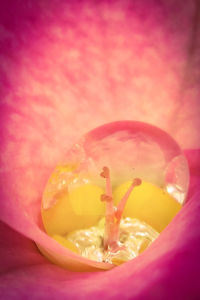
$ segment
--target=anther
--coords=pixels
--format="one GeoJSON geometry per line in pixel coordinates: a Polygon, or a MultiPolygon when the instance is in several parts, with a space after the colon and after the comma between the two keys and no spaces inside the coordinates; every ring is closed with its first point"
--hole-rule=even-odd
{"type": "Polygon", "coordinates": [[[112,197],[106,194],[102,194],[101,197],[101,201],[110,202],[113,200],[112,197]]]}
{"type": "Polygon", "coordinates": [[[105,178],[109,178],[110,174],[109,169],[108,167],[103,167],[103,170],[100,174],[101,177],[105,178]]]}

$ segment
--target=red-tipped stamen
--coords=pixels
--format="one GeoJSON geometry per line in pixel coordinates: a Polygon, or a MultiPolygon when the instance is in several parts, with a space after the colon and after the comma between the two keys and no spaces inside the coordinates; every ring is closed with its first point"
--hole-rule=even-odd
{"type": "Polygon", "coordinates": [[[106,194],[112,197],[112,189],[110,177],[110,172],[108,167],[103,167],[103,171],[101,172],[100,176],[106,179],[106,194]]]}
{"type": "Polygon", "coordinates": [[[101,197],[101,201],[110,202],[112,201],[112,197],[108,195],[104,194],[102,194],[101,197]]]}
{"type": "Polygon", "coordinates": [[[115,210],[113,202],[112,193],[112,189],[110,177],[110,172],[108,167],[103,167],[103,171],[100,175],[104,178],[106,179],[106,194],[104,194],[101,196],[101,200],[106,202],[106,210],[105,225],[104,244],[104,248],[107,249],[113,242],[114,233],[113,235],[115,216],[115,210]]]}
{"type": "Polygon", "coordinates": [[[120,201],[117,207],[117,212],[116,210],[115,216],[117,219],[121,219],[126,203],[134,187],[140,185],[142,183],[141,179],[137,178],[135,178],[132,183],[131,185],[123,197],[120,201]]]}
{"type": "Polygon", "coordinates": [[[105,224],[104,245],[104,249],[107,250],[108,248],[113,252],[115,252],[122,248],[124,248],[119,245],[119,230],[121,218],[127,201],[134,187],[139,185],[142,183],[141,179],[137,178],[134,179],[131,185],[128,190],[123,197],[117,207],[117,208],[114,207],[112,193],[112,189],[110,177],[110,172],[108,167],[103,167],[103,171],[100,175],[104,178],[106,179],[106,194],[101,195],[101,201],[105,201],[106,203],[106,213],[105,224]]]}
{"type": "Polygon", "coordinates": [[[116,220],[117,218],[115,225],[115,239],[118,240],[119,238],[119,229],[120,223],[125,206],[130,195],[134,188],[142,183],[142,180],[139,178],[135,178],[132,183],[131,185],[123,197],[120,201],[117,207],[115,214],[116,220]]]}

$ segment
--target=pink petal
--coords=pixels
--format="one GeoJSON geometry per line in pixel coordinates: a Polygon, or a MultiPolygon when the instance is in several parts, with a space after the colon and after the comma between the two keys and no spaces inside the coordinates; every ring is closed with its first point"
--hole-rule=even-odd
{"type": "MultiPolygon", "coordinates": [[[[52,298],[86,299],[90,296],[94,299],[196,299],[200,297],[199,278],[200,259],[199,215],[200,211],[199,196],[200,171],[198,151],[188,152],[192,175],[190,194],[190,200],[150,249],[133,261],[107,272],[93,273],[72,273],[51,264],[41,256],[29,238],[49,247],[56,247],[40,228],[40,208],[41,194],[49,174],[58,161],[63,158],[71,144],[85,132],[103,123],[123,119],[133,119],[148,122],[167,130],[185,148],[196,148],[200,146],[199,137],[199,64],[197,24],[197,13],[198,9],[192,0],[185,3],[177,1],[102,1],[97,3],[88,1],[24,1],[5,1],[0,4],[1,35],[0,76],[1,104],[0,109],[1,134],[0,213],[1,220],[25,236],[23,237],[2,223],[1,269],[2,273],[0,295],[2,299],[39,299],[52,298]]],[[[63,253],[70,255],[67,250],[57,249],[63,253]]]]}

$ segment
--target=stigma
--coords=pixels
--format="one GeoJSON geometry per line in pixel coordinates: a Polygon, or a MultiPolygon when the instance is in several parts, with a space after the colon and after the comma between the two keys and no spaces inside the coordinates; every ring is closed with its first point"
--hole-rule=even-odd
{"type": "Polygon", "coordinates": [[[130,195],[134,188],[140,185],[141,185],[142,181],[140,178],[134,178],[130,186],[127,191],[122,198],[117,206],[114,205],[114,203],[112,193],[112,186],[111,182],[110,171],[108,167],[104,166],[102,171],[99,176],[103,177],[106,181],[106,183],[105,194],[101,195],[101,201],[105,201],[106,205],[105,225],[104,240],[103,242],[105,251],[108,250],[114,253],[125,247],[120,245],[119,238],[120,228],[120,224],[124,209],[130,195]]]}

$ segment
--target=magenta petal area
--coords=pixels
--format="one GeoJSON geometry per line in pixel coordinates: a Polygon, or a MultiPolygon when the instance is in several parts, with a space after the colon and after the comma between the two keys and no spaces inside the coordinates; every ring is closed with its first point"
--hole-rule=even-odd
{"type": "Polygon", "coordinates": [[[200,150],[189,150],[184,152],[188,158],[191,174],[191,181],[188,201],[181,211],[164,231],[152,246],[142,255],[133,260],[110,271],[86,273],[71,272],[60,268],[52,264],[41,256],[33,242],[18,233],[3,223],[0,224],[1,266],[0,299],[86,299],[90,298],[95,299],[167,299],[199,299],[200,293],[199,277],[200,261],[199,255],[200,251],[200,236],[199,225],[200,203],[200,150]]]}
{"type": "Polygon", "coordinates": [[[200,127],[199,58],[199,1],[161,0],[120,0],[116,1],[64,0],[1,0],[0,5],[0,218],[4,222],[0,224],[0,299],[11,300],[69,299],[96,300],[104,299],[173,300],[200,300],[200,232],[199,227],[200,205],[200,150],[185,151],[190,166],[191,180],[187,203],[181,211],[150,248],[134,260],[108,271],[92,273],[77,273],[62,269],[46,260],[38,251],[33,241],[38,241],[50,248],[57,247],[58,252],[74,259],[74,255],[53,242],[43,231],[38,206],[41,202],[41,195],[49,175],[58,162],[74,142],[85,133],[100,125],[119,120],[134,120],[149,123],[163,129],[175,138],[183,149],[196,149],[200,147],[199,131],[200,127]]]}

